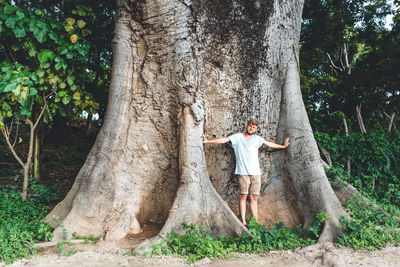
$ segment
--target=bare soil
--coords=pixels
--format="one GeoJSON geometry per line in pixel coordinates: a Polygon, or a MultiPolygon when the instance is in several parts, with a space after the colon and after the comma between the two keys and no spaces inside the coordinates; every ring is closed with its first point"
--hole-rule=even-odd
{"type": "MultiPolygon", "coordinates": [[[[377,266],[400,266],[400,247],[391,246],[379,251],[363,251],[357,252],[348,248],[338,248],[330,244],[323,244],[295,250],[293,251],[273,251],[260,254],[243,254],[241,253],[234,255],[229,259],[220,259],[212,261],[208,259],[200,260],[190,266],[208,266],[212,267],[227,266],[274,266],[278,267],[287,266],[377,266]]],[[[54,246],[42,249],[30,259],[24,259],[18,260],[9,266],[17,267],[24,266],[34,266],[39,267],[56,266],[60,267],[81,266],[89,267],[100,266],[164,266],[168,267],[173,266],[188,266],[184,259],[171,256],[159,256],[155,257],[137,256],[132,256],[132,248],[126,247],[127,243],[120,244],[100,242],[94,245],[92,244],[76,244],[74,247],[82,250],[71,256],[61,256],[59,251],[54,246]]],[[[136,240],[132,244],[137,244],[136,240]]]]}

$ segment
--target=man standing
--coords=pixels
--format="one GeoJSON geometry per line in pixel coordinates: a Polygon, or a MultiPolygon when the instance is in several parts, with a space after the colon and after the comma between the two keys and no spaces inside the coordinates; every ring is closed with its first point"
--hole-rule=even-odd
{"type": "Polygon", "coordinates": [[[257,120],[252,119],[248,121],[246,128],[246,132],[234,134],[228,137],[225,137],[209,140],[208,141],[203,133],[203,143],[222,144],[229,142],[230,141],[235,153],[236,163],[235,174],[238,175],[240,193],[239,204],[240,217],[243,224],[246,225],[245,217],[246,211],[246,200],[249,194],[250,196],[250,207],[251,215],[257,219],[258,209],[258,199],[261,187],[261,171],[259,166],[258,149],[263,145],[273,148],[279,148],[284,149],[289,146],[289,138],[286,138],[283,145],[281,145],[266,141],[261,137],[255,134],[257,132],[259,124],[257,120]]]}

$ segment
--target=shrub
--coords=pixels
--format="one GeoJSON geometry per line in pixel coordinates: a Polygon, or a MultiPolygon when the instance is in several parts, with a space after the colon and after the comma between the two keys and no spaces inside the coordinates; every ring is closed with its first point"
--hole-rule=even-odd
{"type": "Polygon", "coordinates": [[[4,189],[0,191],[0,260],[5,261],[7,264],[12,263],[15,258],[26,257],[36,252],[36,249],[32,247],[36,241],[40,240],[49,241],[52,237],[52,232],[53,228],[47,223],[40,221],[47,214],[47,208],[42,204],[38,204],[29,197],[26,201],[22,200],[20,194],[14,191],[4,189]]]}
{"type": "Polygon", "coordinates": [[[324,148],[330,152],[334,166],[338,169],[343,169],[349,154],[351,159],[351,176],[346,175],[340,176],[360,191],[377,200],[384,203],[400,206],[400,130],[395,130],[389,133],[385,130],[375,130],[364,134],[355,132],[350,133],[348,137],[339,135],[331,137],[327,134],[323,133],[316,133],[315,137],[320,146],[324,148]]]}
{"type": "Polygon", "coordinates": [[[369,203],[364,202],[358,197],[354,197],[344,204],[346,211],[350,214],[351,218],[341,217],[340,221],[342,225],[343,236],[338,239],[338,245],[351,246],[356,250],[363,249],[374,250],[381,249],[391,243],[400,243],[400,231],[398,230],[400,227],[400,210],[396,207],[392,205],[386,204],[379,205],[373,201],[369,203]]]}
{"type": "Polygon", "coordinates": [[[150,254],[155,255],[163,254],[168,255],[172,254],[184,257],[190,263],[205,257],[212,259],[219,258],[228,258],[233,252],[256,253],[278,249],[294,249],[298,247],[307,246],[314,244],[321,230],[321,226],[325,220],[329,215],[325,213],[320,213],[312,223],[309,229],[305,230],[299,225],[294,229],[287,227],[282,222],[278,222],[270,227],[258,224],[254,219],[251,219],[248,225],[248,229],[252,236],[246,234],[236,238],[226,237],[213,237],[210,231],[201,226],[183,224],[186,232],[181,235],[175,232],[170,233],[163,237],[161,242],[153,246],[150,254]]]}

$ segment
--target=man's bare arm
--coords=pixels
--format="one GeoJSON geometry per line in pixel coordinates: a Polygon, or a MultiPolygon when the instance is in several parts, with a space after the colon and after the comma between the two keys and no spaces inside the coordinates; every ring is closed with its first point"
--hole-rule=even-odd
{"type": "Polygon", "coordinates": [[[274,143],[266,141],[264,141],[263,145],[273,148],[284,149],[288,147],[290,143],[289,140],[289,138],[286,138],[283,145],[281,145],[274,143]]]}
{"type": "Polygon", "coordinates": [[[209,140],[205,138],[207,137],[203,134],[203,143],[218,144],[223,144],[228,142],[231,140],[227,137],[223,137],[209,140]]]}

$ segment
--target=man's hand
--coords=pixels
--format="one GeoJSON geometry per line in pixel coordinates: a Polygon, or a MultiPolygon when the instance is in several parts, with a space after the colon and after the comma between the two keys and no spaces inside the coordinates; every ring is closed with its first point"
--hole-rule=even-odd
{"type": "Polygon", "coordinates": [[[205,134],[203,132],[202,136],[203,140],[203,143],[207,143],[208,140],[207,139],[205,134]]]}
{"type": "Polygon", "coordinates": [[[285,139],[283,146],[286,148],[290,145],[289,137],[285,139]]]}

